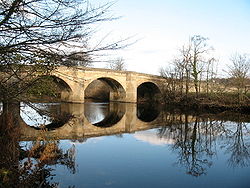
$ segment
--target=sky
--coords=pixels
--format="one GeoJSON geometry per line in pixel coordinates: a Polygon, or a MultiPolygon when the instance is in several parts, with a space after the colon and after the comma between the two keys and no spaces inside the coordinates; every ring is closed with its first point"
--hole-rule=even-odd
{"type": "MultiPolygon", "coordinates": [[[[116,16],[122,16],[117,20],[108,23],[104,23],[99,26],[96,39],[101,38],[108,34],[106,41],[113,41],[132,36],[134,41],[138,40],[135,44],[119,51],[111,52],[107,59],[113,59],[117,57],[121,57],[125,60],[126,70],[152,74],[159,74],[160,67],[168,67],[173,59],[178,55],[178,50],[182,45],[186,44],[191,36],[200,35],[209,39],[207,43],[214,48],[213,55],[218,61],[218,73],[222,74],[230,60],[230,56],[236,52],[241,53],[250,53],[250,0],[117,0],[111,8],[112,14],[116,16]]],[[[93,0],[94,5],[102,4],[108,1],[100,0],[93,0]]],[[[96,63],[95,67],[104,67],[106,63],[96,63]]]]}

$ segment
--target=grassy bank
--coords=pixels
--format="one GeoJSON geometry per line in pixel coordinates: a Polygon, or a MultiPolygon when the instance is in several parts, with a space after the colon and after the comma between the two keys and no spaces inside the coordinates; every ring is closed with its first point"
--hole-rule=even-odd
{"type": "Polygon", "coordinates": [[[168,106],[174,106],[179,108],[183,108],[189,110],[195,110],[212,112],[216,113],[226,111],[230,111],[242,113],[246,114],[250,114],[250,96],[248,95],[244,95],[239,101],[239,97],[238,94],[234,93],[208,94],[199,94],[198,97],[193,93],[188,94],[190,95],[185,95],[181,96],[175,95],[169,96],[164,98],[165,104],[168,106]]]}

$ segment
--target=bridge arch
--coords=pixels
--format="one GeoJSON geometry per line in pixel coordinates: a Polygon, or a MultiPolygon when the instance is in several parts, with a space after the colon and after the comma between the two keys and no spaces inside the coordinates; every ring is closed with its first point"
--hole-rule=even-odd
{"type": "MultiPolygon", "coordinates": [[[[41,81],[47,86],[45,87],[52,87],[53,91],[57,98],[63,101],[68,101],[69,98],[72,92],[72,89],[69,83],[66,82],[67,80],[57,75],[46,75],[41,78],[41,81]]],[[[40,87],[40,85],[37,86],[40,87]]],[[[49,89],[51,88],[47,88],[49,89]]]]}
{"type": "Polygon", "coordinates": [[[86,86],[84,92],[84,98],[91,98],[91,95],[96,95],[93,97],[98,98],[98,95],[105,95],[104,98],[105,101],[124,101],[126,98],[126,92],[124,88],[121,83],[114,79],[109,77],[100,77],[90,81],[86,86]],[[104,87],[100,88],[101,87],[100,84],[103,84],[104,87]]]}
{"type": "Polygon", "coordinates": [[[71,87],[70,86],[64,79],[60,77],[55,75],[52,75],[50,76],[57,85],[63,90],[72,91],[71,87]]]}
{"type": "Polygon", "coordinates": [[[138,103],[145,102],[159,102],[161,98],[162,95],[159,87],[155,83],[148,81],[141,83],[137,88],[137,101],[138,103]]]}
{"type": "Polygon", "coordinates": [[[60,91],[60,96],[61,100],[66,101],[67,101],[70,96],[70,95],[72,92],[72,90],[69,84],[63,79],[59,77],[52,75],[51,77],[56,85],[59,87],[60,91]]]}

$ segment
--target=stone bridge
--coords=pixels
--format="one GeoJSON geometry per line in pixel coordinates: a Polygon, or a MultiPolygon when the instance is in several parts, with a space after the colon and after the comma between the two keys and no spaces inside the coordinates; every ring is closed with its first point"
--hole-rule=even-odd
{"type": "Polygon", "coordinates": [[[61,94],[61,100],[67,102],[80,103],[84,103],[85,93],[87,87],[96,80],[102,81],[108,85],[110,89],[109,98],[110,101],[129,102],[136,103],[138,96],[142,97],[147,97],[148,94],[152,98],[160,100],[162,95],[163,90],[166,79],[162,77],[153,75],[139,73],[127,71],[118,71],[107,69],[88,68],[82,67],[68,67],[60,66],[50,74],[58,80],[63,88],[61,94]]]}

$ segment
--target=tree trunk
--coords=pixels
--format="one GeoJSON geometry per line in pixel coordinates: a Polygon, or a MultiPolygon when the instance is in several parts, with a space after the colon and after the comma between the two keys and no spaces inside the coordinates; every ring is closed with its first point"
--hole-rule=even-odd
{"type": "Polygon", "coordinates": [[[3,110],[1,115],[0,116],[0,146],[1,150],[0,161],[0,170],[3,170],[7,173],[0,177],[0,181],[3,182],[3,185],[9,187],[15,187],[17,182],[19,181],[18,171],[19,159],[19,152],[20,154],[19,145],[19,135],[20,137],[18,124],[19,120],[19,110],[20,105],[16,103],[12,103],[4,102],[3,105],[3,110]]]}
{"type": "Polygon", "coordinates": [[[188,70],[186,72],[186,89],[185,87],[186,91],[185,89],[186,97],[188,95],[189,91],[189,84],[190,76],[188,70]]]}
{"type": "Polygon", "coordinates": [[[20,103],[8,102],[3,102],[3,107],[2,114],[0,116],[0,128],[2,134],[2,131],[6,131],[17,127],[20,119],[20,103]]]}

